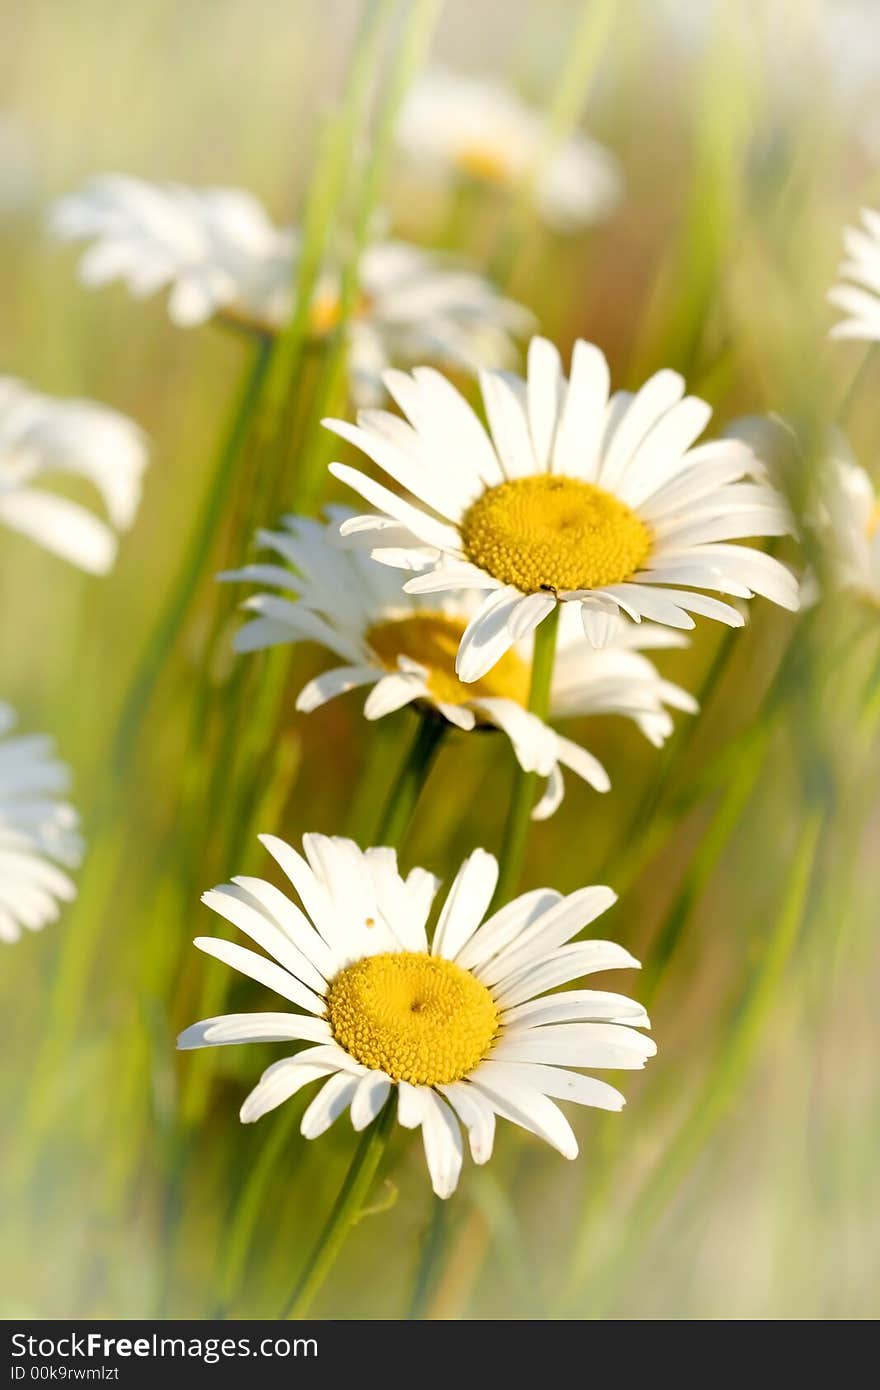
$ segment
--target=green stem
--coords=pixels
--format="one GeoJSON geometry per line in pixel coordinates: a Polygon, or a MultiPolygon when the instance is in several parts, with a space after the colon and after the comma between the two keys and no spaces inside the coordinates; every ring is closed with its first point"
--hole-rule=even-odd
{"type": "Polygon", "coordinates": [[[419,715],[417,729],[400,771],[386,803],[376,835],[376,844],[399,846],[408,827],[416,804],[448,727],[444,718],[431,714],[419,715]]]}
{"type": "Polygon", "coordinates": [[[351,167],[352,151],[376,72],[385,26],[394,8],[393,0],[366,0],[345,83],[345,98],[340,108],[329,115],[320,134],[303,229],[302,247],[295,269],[293,313],[277,341],[267,393],[263,430],[270,445],[277,440],[286,402],[300,370],[303,353],[310,334],[313,293],[326,256],[327,242],[333,219],[341,203],[351,167]]]}
{"type": "Polygon", "coordinates": [[[383,91],[376,133],[358,194],[351,251],[342,270],[339,295],[339,321],[326,347],[309,412],[311,421],[304,454],[310,465],[303,468],[294,505],[299,512],[308,513],[314,510],[321,488],[330,440],[326,434],[314,439],[316,429],[340,392],[347,354],[349,328],[360,290],[360,265],[369,237],[376,209],[385,186],[393,148],[394,132],[401,104],[413,77],[422,63],[442,6],[442,0],[419,0],[407,9],[403,29],[383,91]]]}
{"type": "Polygon", "coordinates": [[[146,713],[156,684],[165,667],[210,558],[217,530],[227,504],[240,455],[247,438],[266,378],[271,354],[271,341],[261,338],[234,408],[218,455],[205,502],[176,581],[150,640],[125,702],[114,741],[113,766],[117,779],[121,779],[129,767],[137,746],[137,736],[146,713]]]}
{"type": "Polygon", "coordinates": [[[554,87],[554,99],[546,114],[543,136],[533,166],[516,192],[500,235],[491,266],[491,275],[502,287],[509,282],[530,221],[540,175],[547,163],[573,129],[583,108],[618,6],[618,0],[583,0],[578,18],[566,48],[566,62],[554,87]]]}
{"type": "Polygon", "coordinates": [[[374,1177],[387,1146],[395,1112],[393,1101],[389,1099],[376,1119],[363,1134],[327,1223],[316,1244],[291,1298],[281,1315],[289,1319],[297,1319],[305,1316],[331,1269],[352,1226],[360,1215],[374,1177]]]}
{"type": "Polygon", "coordinates": [[[412,1295],[407,1314],[407,1320],[421,1320],[424,1316],[428,1301],[433,1291],[436,1271],[442,1257],[446,1242],[449,1210],[448,1203],[432,1195],[430,1221],[423,1243],[412,1295]]]}
{"type": "MultiPolygon", "coordinates": [[[[503,903],[516,891],[521,875],[530,820],[535,798],[537,773],[525,771],[517,764],[510,804],[499,857],[500,869],[495,898],[495,903],[503,903]]],[[[535,633],[528,707],[529,711],[544,721],[548,715],[560,611],[558,602],[549,615],[538,627],[535,633]]]]}

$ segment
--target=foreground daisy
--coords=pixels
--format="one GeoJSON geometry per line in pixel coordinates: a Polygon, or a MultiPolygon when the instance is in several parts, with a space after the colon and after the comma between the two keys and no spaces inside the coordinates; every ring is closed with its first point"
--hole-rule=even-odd
{"type": "Polygon", "coordinates": [[[594,972],[639,965],[626,950],[608,941],[571,939],[616,901],[609,887],[586,887],[566,896],[545,888],[526,893],[483,921],[494,892],[499,869],[494,857],[478,849],[464,862],[441,909],[430,941],[425,928],[439,884],[422,868],[402,879],[392,848],[361,850],[350,840],[306,834],[302,855],[277,837],[262,836],[261,841],[293,884],[304,912],[271,883],[242,876],[205,894],[202,900],[256,943],[264,955],[222,939],[199,937],[194,944],[296,1005],[296,1011],[232,1015],[204,1020],[179,1035],[180,1049],[245,1042],[303,1041],[312,1045],[271,1065],[241,1107],[241,1121],[253,1122],[317,1080],[323,1085],[304,1113],[300,1130],[309,1139],[321,1134],[347,1109],[357,1131],[374,1121],[396,1086],[398,1121],[406,1128],[420,1127],[433,1189],[442,1198],[454,1192],[462,1166],[461,1126],[465,1127],[475,1163],[491,1157],[496,1115],[529,1130],[573,1160],[579,1147],[556,1099],[618,1111],[625,1098],[609,1084],[571,1069],[640,1069],[657,1048],[637,1029],[650,1026],[643,1008],[624,996],[589,990],[547,992],[594,972]]]}
{"type": "Polygon", "coordinates": [[[830,337],[880,341],[880,213],[866,208],[861,211],[862,228],[847,227],[844,232],[846,258],[837,269],[841,280],[828,294],[829,301],[847,315],[832,327],[830,337]]]}
{"type": "Polygon", "coordinates": [[[438,70],[427,74],[415,84],[402,112],[398,130],[399,145],[419,170],[448,179],[463,177],[499,187],[517,187],[537,172],[536,205],[546,221],[564,232],[600,220],[611,212],[621,196],[622,180],[617,162],[608,150],[583,135],[573,135],[541,162],[546,131],[543,118],[501,82],[438,70]]]}
{"type": "Polygon", "coordinates": [[[712,415],[708,404],[684,395],[685,381],[674,371],[657,372],[635,396],[620,391],[609,398],[609,369],[599,349],[582,341],[575,344],[570,382],[563,375],[559,354],[550,342],[536,337],[529,348],[528,382],[492,371],[480,377],[490,434],[451,384],[431,369],[385,373],[386,384],[410,423],[381,410],[359,413],[357,426],[331,419],[326,426],[365,452],[414,498],[409,502],[354,468],[336,462],[330,470],[380,511],[344,522],[342,533],[372,543],[372,557],[389,565],[422,572],[404,586],[411,595],[478,588],[486,595],[463,635],[456,660],[457,674],[467,683],[483,677],[515,643],[531,633],[560,603],[576,603],[589,641],[601,647],[619,630],[618,613],[678,628],[693,628],[691,612],[741,627],[742,612],[696,589],[712,589],[744,599],[759,593],[792,610],[798,605],[796,579],[778,561],[756,550],[725,543],[735,538],[783,534],[791,524],[787,507],[767,483],[747,479],[756,462],[748,446],[730,439],[692,447],[712,415]]]}
{"type": "Polygon", "coordinates": [[[0,522],[90,573],[105,574],[115,562],[118,545],[116,532],[129,528],[133,521],[140,501],[142,477],[148,459],[144,434],[132,420],[104,406],[80,399],[59,400],[40,394],[14,379],[0,377],[0,522]],[[63,474],[86,481],[99,491],[109,516],[106,522],[80,504],[42,489],[43,481],[63,474]]]}
{"type": "Polygon", "coordinates": [[[73,881],[58,865],[74,868],[83,856],[77,814],[71,806],[57,799],[66,789],[70,779],[67,767],[55,758],[52,741],[44,735],[9,737],[16,720],[13,709],[0,702],[0,942],[14,943],[25,929],[38,930],[59,917],[60,905],[76,896],[73,881]]]}
{"type": "MultiPolygon", "coordinates": [[[[296,517],[285,517],[283,532],[259,532],[259,543],[272,549],[286,564],[253,564],[220,577],[291,591],[292,599],[262,592],[246,600],[243,607],[254,616],[236,635],[235,648],[242,653],[291,642],[318,641],[344,662],[309,682],[297,699],[297,709],[307,712],[356,687],[371,687],[364,709],[367,719],[377,719],[408,704],[438,712],[451,724],[466,731],[494,726],[507,734],[522,768],[549,778],[546,794],[531,814],[538,820],[552,814],[563,797],[562,767],[568,767],[600,792],[609,789],[609,776],[593,756],[527,711],[531,664],[531,640],[518,642],[482,680],[466,686],[455,675],[455,655],[463,634],[480,601],[480,593],[466,590],[447,597],[403,594],[397,572],[377,564],[363,551],[345,546],[337,532],[351,512],[334,507],[327,524],[296,517]]],[[[661,678],[655,667],[636,648],[681,645],[682,638],[661,628],[623,624],[615,644],[599,652],[585,647],[576,611],[570,607],[561,632],[551,695],[551,715],[617,714],[629,715],[656,746],[672,732],[672,720],[663,703],[693,713],[697,704],[686,692],[661,678]]]]}
{"type": "MultiPolygon", "coordinates": [[[[81,277],[90,287],[121,279],[137,297],[170,287],[169,316],[179,326],[191,326],[215,318],[264,334],[273,334],[289,319],[300,243],[296,231],[274,227],[260,203],[248,193],[223,189],[198,190],[119,176],[103,176],[57,203],[52,223],[56,234],[68,240],[93,239],[81,265],[81,277]]],[[[362,404],[384,397],[380,374],[393,362],[404,365],[427,360],[475,371],[482,366],[506,366],[515,359],[514,337],[530,332],[532,317],[520,306],[503,298],[482,276],[447,265],[441,258],[404,243],[388,242],[367,248],[360,265],[360,290],[350,326],[349,363],[353,398],[362,404]]],[[[311,308],[311,330],[317,340],[337,328],[340,316],[340,270],[329,264],[319,279],[311,308]]]]}

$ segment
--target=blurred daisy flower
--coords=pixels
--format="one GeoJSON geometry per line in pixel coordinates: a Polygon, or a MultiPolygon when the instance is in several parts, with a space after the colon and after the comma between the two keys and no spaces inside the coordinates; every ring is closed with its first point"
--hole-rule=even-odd
{"type": "Polygon", "coordinates": [[[433,1189],[443,1199],[456,1189],[462,1163],[461,1125],[466,1129],[474,1162],[485,1163],[492,1153],[496,1115],[514,1122],[573,1159],[578,1151],[576,1139],[556,1100],[618,1111],[625,1098],[608,1084],[571,1068],[640,1069],[657,1048],[639,1029],[650,1026],[643,1008],[622,995],[590,990],[550,991],[590,973],[639,965],[623,948],[605,940],[571,940],[613,904],[616,895],[607,887],[585,887],[566,896],[549,889],[533,890],[507,904],[484,921],[499,876],[495,858],[479,849],[465,860],[445,900],[430,940],[426,927],[439,883],[418,867],[402,878],[392,848],[360,849],[349,839],[304,835],[302,856],[288,844],[268,834],[260,839],[300,896],[303,911],[278,888],[260,878],[240,877],[203,895],[203,901],[252,940],[265,955],[220,938],[197,937],[195,945],[294,1004],[297,1011],[238,1014],[207,1019],[185,1030],[178,1039],[180,1049],[248,1042],[302,1041],[312,1045],[271,1065],[240,1108],[242,1122],[253,1122],[317,1080],[323,1085],[302,1116],[301,1133],[315,1139],[347,1109],[357,1131],[375,1120],[396,1086],[398,1122],[406,1128],[420,1128],[433,1189]]]}
{"type": "Polygon", "coordinates": [[[327,426],[367,454],[415,499],[409,502],[355,468],[335,462],[330,470],[380,511],[343,522],[342,533],[372,545],[372,557],[394,567],[421,571],[404,585],[408,593],[421,595],[475,588],[485,593],[460,642],[455,671],[467,683],[481,678],[560,603],[576,603],[588,640],[602,647],[619,631],[619,613],[685,630],[694,627],[693,612],[738,627],[745,622],[740,610],[695,590],[712,589],[744,599],[759,593],[792,610],[798,607],[796,579],[780,562],[757,550],[727,543],[732,539],[783,534],[791,527],[788,507],[768,483],[750,477],[757,463],[749,447],[731,438],[691,447],[710,419],[711,408],[696,397],[684,397],[685,383],[679,374],[664,369],[635,393],[609,393],[609,367],[599,349],[583,341],[575,344],[570,381],[566,381],[557,349],[540,337],[530,344],[528,381],[491,371],[480,376],[489,432],[450,383],[431,369],[385,373],[385,383],[410,423],[384,411],[361,412],[357,425],[329,419],[327,426]]]}
{"type": "Polygon", "coordinates": [[[542,167],[541,158],[545,136],[545,121],[508,87],[497,81],[438,70],[426,74],[412,89],[402,112],[398,130],[399,146],[421,174],[426,172],[447,180],[464,178],[503,188],[521,186],[537,170],[535,197],[537,208],[548,224],[566,232],[607,217],[621,198],[622,180],[618,163],[607,149],[581,134],[573,135],[552,151],[542,167]]]}
{"type": "MultiPolygon", "coordinates": [[[[318,641],[344,662],[310,681],[297,698],[297,709],[308,713],[340,694],[358,687],[371,687],[364,709],[367,719],[377,719],[406,705],[437,712],[462,731],[495,727],[506,734],[523,769],[548,778],[547,791],[532,813],[539,820],[555,812],[564,794],[562,767],[567,767],[601,792],[611,785],[603,766],[581,746],[561,736],[526,709],[531,675],[531,640],[516,643],[483,679],[466,686],[455,675],[455,656],[462,636],[481,599],[477,592],[463,592],[437,598],[403,594],[397,573],[374,562],[364,551],[344,547],[337,529],[351,514],[347,509],[332,508],[327,525],[297,517],[285,518],[283,532],[259,532],[259,542],[275,551],[285,564],[251,564],[220,577],[290,591],[292,598],[259,592],[242,605],[253,617],[236,634],[235,649],[244,653],[286,643],[318,641]]],[[[688,693],[664,679],[638,648],[680,646],[682,638],[660,627],[623,625],[616,643],[599,652],[585,647],[576,613],[571,609],[560,635],[551,694],[551,714],[565,716],[614,713],[629,716],[656,747],[672,732],[672,720],[663,703],[692,713],[698,706],[688,693]]]]}
{"type": "Polygon", "coordinates": [[[117,532],[131,527],[137,511],[148,454],[144,434],[132,420],[105,406],[80,399],[59,400],[36,392],[16,379],[0,377],[0,521],[87,572],[103,575],[112,568],[118,549],[117,532]],[[81,504],[42,489],[45,481],[59,475],[83,480],[98,489],[109,519],[102,520],[81,504]]]}
{"type": "Polygon", "coordinates": [[[12,943],[19,939],[23,929],[38,930],[58,918],[61,903],[74,899],[75,887],[67,873],[57,866],[74,867],[81,862],[83,848],[78,829],[78,817],[73,807],[57,799],[67,788],[70,779],[67,767],[55,758],[52,740],[40,735],[9,737],[17,716],[7,704],[0,703],[0,942],[12,943]]]}
{"type": "MultiPolygon", "coordinates": [[[[84,189],[60,199],[53,212],[52,228],[63,240],[92,240],[80,266],[81,279],[90,287],[121,279],[138,298],[169,286],[169,316],[179,326],[198,325],[214,317],[261,334],[273,334],[289,319],[300,239],[293,229],[277,229],[252,194],[228,189],[198,190],[111,174],[91,180],[84,189]]],[[[473,371],[483,366],[509,366],[516,358],[514,338],[530,332],[534,321],[524,308],[502,297],[485,277],[447,264],[442,258],[405,243],[387,242],[368,247],[361,258],[359,294],[350,325],[349,367],[354,400],[364,403],[383,398],[381,375],[386,366],[428,360],[473,371]]],[[[319,278],[311,308],[311,330],[319,340],[338,327],[340,312],[340,272],[331,264],[319,278]]]]}
{"type": "Polygon", "coordinates": [[[861,211],[862,228],[847,227],[844,231],[846,258],[837,269],[841,281],[833,287],[828,295],[828,301],[847,315],[830,329],[831,338],[880,341],[880,213],[866,208],[861,211]]]}
{"type": "Polygon", "coordinates": [[[841,431],[835,431],[832,437],[830,455],[822,472],[820,483],[821,502],[818,529],[824,542],[832,583],[839,589],[854,592],[876,604],[880,604],[880,497],[870,476],[857,462],[841,431]]]}

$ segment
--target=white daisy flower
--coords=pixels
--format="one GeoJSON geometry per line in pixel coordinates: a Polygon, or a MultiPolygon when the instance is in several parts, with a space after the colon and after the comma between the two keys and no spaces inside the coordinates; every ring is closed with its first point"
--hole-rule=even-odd
{"type": "Polygon", "coordinates": [[[835,285],[828,294],[828,301],[847,315],[832,327],[830,334],[831,338],[880,341],[880,213],[864,207],[861,212],[862,228],[847,227],[844,231],[844,242],[846,257],[837,269],[841,282],[835,285]]]}
{"type": "MultiPolygon", "coordinates": [[[[435,711],[465,732],[492,726],[506,733],[522,768],[548,778],[547,792],[532,814],[541,820],[554,812],[564,793],[562,767],[569,768],[600,792],[611,785],[603,766],[581,746],[559,735],[527,709],[531,669],[531,638],[517,642],[481,680],[465,686],[455,674],[455,653],[482,596],[473,590],[442,596],[405,595],[395,571],[376,564],[364,551],[344,546],[337,529],[352,514],[345,508],[331,508],[327,524],[292,516],[284,518],[284,531],[258,533],[259,544],[271,548],[286,565],[253,563],[220,578],[259,584],[290,592],[292,598],[264,592],[247,599],[242,607],[254,616],[236,633],[235,649],[248,652],[286,643],[316,640],[344,662],[310,681],[299,694],[296,708],[308,713],[338,695],[358,687],[371,687],[363,712],[372,721],[407,705],[435,711]]],[[[672,720],[664,704],[693,713],[697,703],[682,689],[664,680],[638,648],[681,645],[682,638],[659,627],[622,625],[617,644],[597,652],[585,647],[577,614],[572,607],[561,631],[551,693],[551,714],[565,716],[617,713],[629,716],[657,747],[672,731],[672,720]]]]}
{"type": "Polygon", "coordinates": [[[509,188],[521,185],[537,167],[536,204],[544,219],[560,231],[570,231],[608,216],[620,199],[623,181],[617,161],[606,148],[579,133],[562,142],[542,167],[541,158],[546,132],[544,118],[501,82],[435,69],[414,85],[404,106],[398,128],[399,147],[420,171],[447,179],[463,176],[486,184],[509,188]]]}
{"type": "MultiPolygon", "coordinates": [[[[192,326],[216,317],[263,334],[274,334],[289,319],[300,239],[293,229],[277,229],[252,194],[226,189],[197,190],[176,185],[156,185],[124,176],[103,176],[55,205],[53,230],[65,240],[94,239],[81,264],[81,277],[91,287],[121,278],[137,297],[170,286],[169,315],[178,326],[192,326]]],[[[388,365],[430,360],[475,371],[482,366],[505,366],[516,360],[514,338],[530,332],[534,322],[526,309],[502,297],[484,276],[449,265],[437,256],[405,243],[387,242],[368,247],[361,258],[359,295],[350,326],[349,365],[354,399],[363,404],[383,397],[381,374],[388,365]]],[[[329,264],[317,283],[311,313],[312,334],[319,339],[337,327],[340,311],[340,274],[337,266],[329,264]]]]}
{"type": "Polygon", "coordinates": [[[132,420],[103,405],[80,399],[58,400],[32,390],[18,380],[0,377],[0,523],[21,533],[84,570],[96,574],[107,573],[115,561],[118,545],[116,532],[128,529],[135,518],[141,495],[142,477],[148,457],[144,434],[132,420]],[[80,504],[42,489],[43,481],[61,473],[87,481],[99,491],[109,516],[106,522],[80,504]]]}
{"type": "Polygon", "coordinates": [[[462,1162],[462,1125],[475,1162],[484,1163],[491,1157],[496,1115],[518,1124],[573,1159],[578,1152],[574,1133],[555,1100],[618,1111],[625,1101],[616,1088],[571,1068],[641,1069],[656,1045],[636,1029],[650,1026],[643,1008],[624,996],[593,990],[548,992],[591,973],[639,965],[626,950],[606,940],[571,940],[616,901],[610,887],[587,887],[566,896],[545,888],[525,893],[483,921],[495,889],[499,865],[481,849],[465,860],[442,906],[430,942],[426,926],[439,883],[420,867],[402,879],[392,848],[361,850],[350,840],[306,834],[301,855],[284,841],[266,834],[261,841],[295,888],[304,911],[270,882],[242,876],[203,895],[203,901],[252,940],[265,955],[217,937],[197,937],[195,945],[294,1004],[297,1011],[238,1014],[207,1019],[183,1031],[177,1042],[181,1049],[246,1042],[302,1041],[312,1045],[271,1065],[240,1108],[242,1122],[254,1122],[315,1080],[324,1084],[303,1115],[301,1133],[316,1138],[346,1109],[358,1131],[378,1116],[396,1086],[398,1121],[406,1128],[420,1127],[433,1189],[443,1199],[456,1189],[462,1162]]]}
{"type": "Polygon", "coordinates": [[[357,425],[329,420],[327,426],[362,450],[413,496],[409,502],[356,469],[336,462],[330,470],[381,512],[344,522],[342,534],[373,544],[372,557],[395,567],[423,571],[404,586],[411,595],[477,588],[485,595],[461,641],[455,668],[462,681],[478,680],[561,603],[577,603],[587,638],[603,646],[618,629],[618,614],[689,630],[694,612],[739,627],[745,622],[740,610],[694,589],[713,589],[745,599],[759,593],[790,609],[798,607],[796,580],[782,564],[760,551],[726,543],[735,538],[783,534],[790,526],[788,507],[767,483],[749,478],[756,461],[746,445],[727,439],[692,447],[712,414],[706,402],[684,395],[685,383],[675,371],[659,371],[635,396],[620,391],[609,397],[609,369],[599,349],[582,341],[574,346],[571,380],[566,382],[556,348],[540,337],[530,344],[528,381],[491,371],[480,376],[490,433],[450,383],[431,369],[385,373],[385,383],[409,421],[382,411],[360,412],[357,425]]]}
{"type": "Polygon", "coordinates": [[[38,930],[59,917],[59,904],[73,899],[76,890],[70,876],[57,866],[75,867],[81,861],[83,848],[78,829],[78,817],[73,807],[57,799],[69,785],[69,769],[55,758],[53,743],[47,736],[8,736],[16,721],[14,710],[0,702],[0,942],[16,942],[24,929],[38,930]]]}

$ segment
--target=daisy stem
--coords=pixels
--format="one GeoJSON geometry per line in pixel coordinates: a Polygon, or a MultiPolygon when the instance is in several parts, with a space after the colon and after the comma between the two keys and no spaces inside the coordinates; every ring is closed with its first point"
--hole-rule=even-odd
{"type": "Polygon", "coordinates": [[[414,809],[427,778],[448,726],[444,718],[429,714],[419,717],[416,731],[397,778],[387,800],[377,832],[375,844],[399,846],[408,828],[414,809]]]}
{"type": "Polygon", "coordinates": [[[521,246],[530,226],[538,181],[546,165],[573,130],[586,103],[587,96],[614,19],[619,10],[618,0],[584,0],[566,47],[567,59],[555,85],[553,101],[546,113],[543,134],[534,164],[517,191],[502,229],[489,272],[499,285],[506,286],[510,281],[521,246]]]}
{"type": "MultiPolygon", "coordinates": [[[[535,799],[537,776],[536,772],[526,772],[517,764],[507,819],[499,859],[500,867],[495,903],[503,903],[516,891],[521,875],[531,814],[535,799]]],[[[529,712],[545,721],[549,712],[550,694],[555,657],[559,618],[561,608],[558,602],[535,632],[528,706],[529,712]]]]}
{"type": "Polygon", "coordinates": [[[372,149],[361,180],[354,220],[351,249],[342,271],[339,296],[339,320],[327,344],[311,408],[310,438],[304,453],[309,466],[304,466],[295,503],[299,512],[308,513],[315,508],[325,475],[326,460],[330,447],[330,437],[325,434],[315,438],[316,428],[340,392],[347,353],[350,323],[356,308],[360,284],[360,264],[371,233],[377,206],[385,186],[392,153],[394,132],[400,108],[413,77],[421,65],[442,7],[442,0],[418,0],[405,11],[403,27],[387,77],[383,82],[382,97],[372,149]]]}
{"type": "Polygon", "coordinates": [[[376,1172],[387,1146],[395,1112],[394,1104],[389,1099],[373,1123],[364,1131],[334,1206],[290,1300],[281,1314],[288,1319],[304,1318],[334,1264],[349,1231],[360,1215],[376,1172]]]}
{"type": "Polygon", "coordinates": [[[246,441],[265,383],[272,350],[270,339],[260,339],[224,436],[209,485],[208,494],[180,571],[135,675],[120,718],[114,743],[113,766],[118,779],[124,777],[136,749],[137,735],[148,708],[157,681],[161,675],[187,614],[209,559],[218,527],[225,509],[241,452],[246,441]]]}

